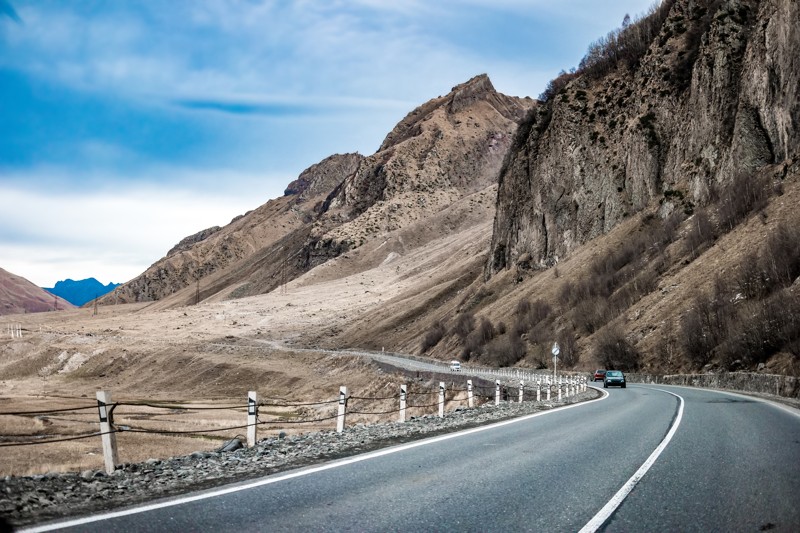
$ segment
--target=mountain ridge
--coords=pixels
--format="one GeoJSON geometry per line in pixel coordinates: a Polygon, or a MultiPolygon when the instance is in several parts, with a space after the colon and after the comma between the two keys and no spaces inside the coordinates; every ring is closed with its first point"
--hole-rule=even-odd
{"type": "Polygon", "coordinates": [[[67,279],[56,282],[55,286],[51,288],[43,288],[45,291],[58,296],[76,306],[79,307],[91,301],[112,291],[121,284],[111,282],[105,285],[104,285],[93,277],[81,280],[77,280],[67,279]]]}
{"type": "Polygon", "coordinates": [[[35,313],[49,311],[71,309],[76,307],[69,302],[53,295],[24,278],[0,268],[0,315],[7,315],[23,313],[35,313]]]}

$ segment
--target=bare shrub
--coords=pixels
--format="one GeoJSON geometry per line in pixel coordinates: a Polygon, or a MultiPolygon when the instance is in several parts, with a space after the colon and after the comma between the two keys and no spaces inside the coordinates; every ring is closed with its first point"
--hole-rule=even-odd
{"type": "Polygon", "coordinates": [[[563,307],[568,307],[574,301],[575,297],[575,285],[569,281],[565,281],[561,286],[559,290],[558,299],[559,304],[563,307]]]}
{"type": "Polygon", "coordinates": [[[789,226],[782,222],[769,236],[762,250],[760,261],[761,267],[767,278],[772,283],[772,287],[789,287],[800,274],[800,229],[797,224],[789,226]]]}
{"type": "Polygon", "coordinates": [[[655,4],[642,16],[637,18],[635,22],[630,24],[628,15],[621,28],[616,29],[591,44],[586,54],[579,64],[579,71],[593,78],[600,78],[617,68],[620,63],[631,68],[635,68],[659,32],[675,0],[666,0],[655,4]]]}
{"type": "Polygon", "coordinates": [[[708,363],[713,356],[712,351],[715,346],[710,337],[704,329],[702,320],[699,313],[696,309],[691,309],[682,317],[680,326],[681,332],[681,347],[687,359],[697,367],[701,367],[708,363]]]}
{"type": "MultiPolygon", "coordinates": [[[[477,328],[473,328],[469,334],[463,339],[464,345],[461,356],[463,360],[467,361],[472,358],[478,357],[486,353],[485,346],[490,341],[497,335],[497,331],[488,318],[482,317],[477,328]]],[[[470,316],[474,326],[474,317],[470,316]]],[[[464,327],[461,331],[466,330],[464,327]]]]}
{"type": "Polygon", "coordinates": [[[677,358],[679,353],[679,344],[676,334],[676,330],[674,322],[672,318],[668,318],[661,329],[660,340],[656,347],[656,354],[662,367],[669,369],[674,368],[677,362],[677,358]]]}
{"type": "Polygon", "coordinates": [[[423,354],[429,349],[438,344],[444,336],[446,331],[444,326],[441,321],[437,321],[432,325],[430,329],[425,335],[421,344],[421,350],[423,354]]]}
{"type": "Polygon", "coordinates": [[[765,181],[751,174],[739,173],[733,179],[731,184],[726,187],[720,196],[717,211],[720,229],[725,232],[730,231],[745,219],[751,213],[764,207],[768,198],[768,191],[765,181]]]}
{"type": "Polygon", "coordinates": [[[720,357],[726,364],[741,363],[752,366],[764,362],[771,356],[784,349],[790,352],[800,339],[800,298],[789,291],[784,289],[763,300],[746,304],[741,309],[731,330],[733,334],[720,346],[719,353],[720,357]]]}
{"type": "Polygon", "coordinates": [[[502,336],[491,341],[486,348],[486,354],[483,360],[486,364],[503,367],[513,365],[526,356],[526,348],[524,344],[518,337],[510,336],[502,336]]]}
{"type": "Polygon", "coordinates": [[[708,246],[708,245],[714,238],[715,233],[713,224],[705,210],[699,210],[693,217],[690,228],[685,238],[685,252],[689,254],[692,259],[697,259],[708,246]]]}
{"type": "Polygon", "coordinates": [[[565,70],[560,71],[559,75],[548,83],[544,91],[539,95],[538,99],[545,103],[550,100],[555,96],[564,90],[567,85],[578,75],[573,68],[573,70],[569,72],[563,71],[565,70]]]}
{"type": "Polygon", "coordinates": [[[611,318],[608,303],[605,298],[596,297],[594,298],[586,299],[577,304],[573,309],[572,318],[573,322],[580,331],[591,334],[598,330],[608,322],[611,318]]]}
{"type": "Polygon", "coordinates": [[[614,327],[610,327],[604,329],[596,335],[594,347],[594,357],[604,365],[607,369],[616,369],[626,371],[634,371],[638,369],[640,365],[640,355],[636,348],[628,341],[620,330],[614,327]]]}
{"type": "Polygon", "coordinates": [[[557,341],[559,345],[560,351],[559,357],[565,366],[572,368],[578,364],[580,357],[577,347],[577,339],[574,330],[571,328],[565,328],[557,335],[557,341]]]}
{"type": "Polygon", "coordinates": [[[652,239],[653,245],[659,252],[663,252],[666,246],[670,244],[676,240],[678,233],[678,229],[685,218],[683,211],[675,211],[662,221],[662,223],[653,233],[652,239]]]}
{"type": "Polygon", "coordinates": [[[519,316],[523,316],[528,314],[530,312],[531,306],[530,300],[526,298],[521,298],[518,302],[515,310],[515,314],[519,316]]]}
{"type": "Polygon", "coordinates": [[[453,333],[463,340],[475,329],[475,321],[474,316],[470,313],[462,313],[457,315],[453,329],[453,333]]]}
{"type": "Polygon", "coordinates": [[[518,336],[530,331],[538,324],[547,319],[552,312],[552,307],[542,299],[538,299],[531,304],[528,300],[521,301],[517,308],[517,318],[515,322],[513,331],[518,336]],[[524,309],[524,313],[520,312],[521,308],[524,309]]]}
{"type": "Polygon", "coordinates": [[[499,322],[496,329],[497,329],[497,333],[500,335],[505,335],[507,331],[507,327],[505,323],[506,322],[500,321],[502,322],[499,322]]]}
{"type": "Polygon", "coordinates": [[[479,325],[477,331],[484,344],[493,339],[497,335],[497,331],[491,321],[485,317],[482,317],[479,325]]]}
{"type": "Polygon", "coordinates": [[[762,267],[762,263],[759,255],[754,252],[745,256],[741,263],[739,264],[734,278],[734,282],[740,294],[747,299],[754,299],[763,297],[768,293],[769,287],[769,283],[766,273],[762,267]]]}
{"type": "Polygon", "coordinates": [[[701,294],[696,297],[693,303],[693,307],[685,314],[681,323],[682,342],[684,351],[688,359],[697,366],[701,367],[710,362],[714,355],[714,348],[726,341],[736,314],[734,307],[727,289],[721,278],[716,277],[712,294],[701,294]]]}
{"type": "Polygon", "coordinates": [[[467,361],[480,356],[484,353],[484,347],[485,343],[477,331],[472,331],[464,340],[464,346],[461,353],[461,360],[467,361]]]}
{"type": "Polygon", "coordinates": [[[528,330],[528,341],[534,344],[545,344],[552,341],[553,337],[552,332],[550,327],[543,323],[537,323],[528,330]]]}

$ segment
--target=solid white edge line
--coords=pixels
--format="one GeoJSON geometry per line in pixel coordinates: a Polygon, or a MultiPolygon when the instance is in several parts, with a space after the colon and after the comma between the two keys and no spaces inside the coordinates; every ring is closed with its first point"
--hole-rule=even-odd
{"type": "Polygon", "coordinates": [[[679,395],[663,389],[653,388],[653,390],[657,390],[677,397],[680,401],[677,415],[670,429],[667,434],[658,446],[647,459],[633,475],[606,504],[578,533],[594,533],[602,526],[622,503],[629,494],[659,457],[669,443],[676,432],[682,418],[684,407],[684,399],[679,395]]]}
{"type": "Polygon", "coordinates": [[[725,395],[729,395],[741,398],[755,401],[766,404],[783,411],[793,416],[800,417],[800,409],[788,405],[782,404],[770,399],[732,391],[719,389],[705,388],[680,385],[658,384],[658,386],[670,387],[696,391],[710,392],[725,395]]]}
{"type": "Polygon", "coordinates": [[[602,397],[512,419],[470,429],[421,440],[341,460],[280,475],[280,474],[252,482],[185,497],[179,497],[166,501],[134,508],[71,520],[38,526],[28,529],[22,529],[17,533],[36,533],[57,530],[159,509],[183,504],[255,488],[340,467],[422,446],[529,420],[541,416],[554,413],[604,400],[609,396],[608,392],[595,388],[602,393],[602,397]]]}

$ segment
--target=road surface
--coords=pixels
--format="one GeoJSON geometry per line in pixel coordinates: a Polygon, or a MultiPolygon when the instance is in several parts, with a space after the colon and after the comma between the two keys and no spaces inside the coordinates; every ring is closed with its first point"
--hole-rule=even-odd
{"type": "Polygon", "coordinates": [[[800,519],[800,412],[744,396],[678,387],[630,384],[627,389],[613,389],[602,399],[484,427],[430,439],[228,487],[113,514],[62,523],[70,531],[272,531],[799,531],[800,519]]]}

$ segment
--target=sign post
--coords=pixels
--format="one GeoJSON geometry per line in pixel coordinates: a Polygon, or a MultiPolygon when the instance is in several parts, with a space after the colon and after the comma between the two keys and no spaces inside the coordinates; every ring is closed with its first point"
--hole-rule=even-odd
{"type": "Polygon", "coordinates": [[[558,356],[560,353],[560,348],[557,342],[554,342],[552,347],[551,350],[552,356],[553,354],[554,373],[553,375],[555,380],[557,373],[557,366],[558,356]]]}

